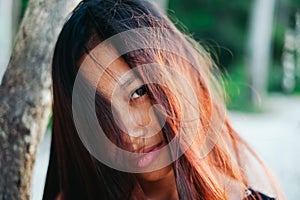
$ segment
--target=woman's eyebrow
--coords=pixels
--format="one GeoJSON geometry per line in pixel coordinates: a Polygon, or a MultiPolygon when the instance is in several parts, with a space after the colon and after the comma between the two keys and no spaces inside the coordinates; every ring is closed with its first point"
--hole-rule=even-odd
{"type": "Polygon", "coordinates": [[[125,78],[125,80],[121,82],[120,80],[120,88],[124,89],[125,88],[131,84],[135,79],[133,76],[129,75],[129,76],[125,78]]]}

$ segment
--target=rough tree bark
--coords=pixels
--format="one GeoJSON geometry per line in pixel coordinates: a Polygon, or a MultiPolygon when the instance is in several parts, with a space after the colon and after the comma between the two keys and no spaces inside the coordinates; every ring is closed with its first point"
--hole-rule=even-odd
{"type": "Polygon", "coordinates": [[[63,23],[69,11],[80,1],[76,0],[30,0],[26,13],[20,27],[10,61],[0,87],[0,199],[30,199],[30,186],[32,170],[37,147],[40,139],[46,128],[51,110],[51,96],[50,89],[51,85],[50,68],[51,59],[55,41],[63,23]]]}

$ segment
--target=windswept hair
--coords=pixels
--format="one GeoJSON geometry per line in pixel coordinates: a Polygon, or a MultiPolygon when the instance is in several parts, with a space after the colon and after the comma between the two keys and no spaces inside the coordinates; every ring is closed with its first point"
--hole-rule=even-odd
{"type": "MultiPolygon", "coordinates": [[[[96,56],[91,54],[92,50],[100,43],[117,34],[130,30],[140,28],[159,28],[163,32],[154,34],[151,38],[139,37],[135,39],[156,48],[140,49],[121,55],[130,68],[149,63],[156,63],[162,66],[168,66],[175,69],[183,75],[197,96],[197,104],[191,104],[192,109],[199,110],[200,127],[196,128],[195,140],[183,155],[172,163],[175,177],[178,195],[180,199],[201,199],[205,200],[230,199],[228,194],[234,187],[242,186],[242,190],[251,187],[251,177],[257,175],[249,173],[249,167],[254,160],[268,174],[267,170],[260,160],[243,139],[232,128],[226,115],[222,89],[218,75],[218,70],[208,53],[196,42],[190,37],[181,33],[167,17],[156,7],[146,0],[91,0],[83,1],[75,8],[70,17],[64,25],[57,41],[52,64],[53,94],[53,119],[51,153],[44,194],[44,199],[55,199],[59,193],[63,199],[144,199],[145,196],[134,174],[113,169],[101,163],[90,154],[84,146],[79,137],[74,122],[72,112],[72,95],[74,83],[83,58],[87,56],[96,56]],[[165,47],[174,51],[169,53],[160,47],[165,47]]],[[[162,75],[150,67],[145,70],[137,70],[137,75],[143,82],[161,82],[169,87],[165,88],[158,84],[149,84],[147,89],[152,102],[161,105],[166,111],[166,122],[162,129],[166,141],[170,142],[177,134],[182,124],[180,120],[183,114],[177,96],[188,90],[171,78],[172,74],[162,70],[162,75]]],[[[95,105],[98,119],[105,132],[111,133],[110,138],[120,146],[124,145],[118,128],[110,110],[110,102],[97,92],[95,105]]],[[[121,40],[111,45],[118,51],[121,46],[131,47],[133,41],[121,40]]],[[[183,134],[190,134],[189,121],[183,129],[183,134]]],[[[269,174],[270,184],[274,184],[269,174]]],[[[185,142],[180,141],[183,147],[185,142]]],[[[171,152],[173,156],[177,152],[171,152]]]]}

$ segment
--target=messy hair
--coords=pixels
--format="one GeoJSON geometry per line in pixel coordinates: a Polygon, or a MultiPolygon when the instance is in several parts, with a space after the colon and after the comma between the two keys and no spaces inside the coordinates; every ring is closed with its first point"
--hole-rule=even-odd
{"type": "MultiPolygon", "coordinates": [[[[130,48],[136,41],[152,48],[139,49],[119,55],[133,69],[146,63],[155,63],[162,67],[160,73],[150,67],[136,70],[136,74],[143,82],[160,82],[169,87],[164,87],[159,84],[147,84],[147,90],[153,104],[159,104],[164,108],[166,121],[162,129],[167,144],[179,134],[188,135],[191,131],[194,117],[199,119],[199,125],[192,128],[195,133],[192,143],[181,156],[171,164],[174,171],[178,195],[180,199],[204,199],[208,200],[223,199],[229,199],[228,191],[237,185],[241,186],[241,193],[251,185],[250,177],[246,167],[250,165],[251,157],[255,158],[262,168],[266,168],[248,145],[234,130],[231,126],[225,111],[222,90],[218,76],[218,69],[206,51],[190,37],[180,32],[162,12],[148,1],[140,0],[91,0],[81,2],[74,10],[70,17],[64,25],[57,41],[52,64],[53,96],[53,119],[51,152],[46,184],[44,194],[44,199],[54,199],[59,193],[63,199],[144,199],[145,196],[134,174],[114,169],[98,161],[85,147],[78,135],[72,112],[72,94],[75,80],[83,59],[87,56],[97,59],[97,55],[93,53],[93,49],[102,42],[111,37],[122,32],[137,29],[150,30],[147,38],[137,32],[132,40],[120,40],[111,44],[119,53],[121,48],[130,48]],[[184,96],[191,88],[194,92],[197,100],[197,104],[190,103],[190,109],[198,110],[198,116],[192,116],[186,123],[182,122],[183,111],[178,96],[184,96]],[[173,75],[162,66],[166,66],[179,72],[189,84],[188,88],[174,80],[173,75]],[[159,29],[159,32],[151,31],[155,29],[159,29]]],[[[114,143],[124,147],[120,131],[110,110],[111,104],[98,92],[95,99],[96,112],[99,123],[114,143]]],[[[185,140],[179,140],[178,149],[171,149],[171,156],[175,156],[184,147],[188,145],[185,140]]]]}

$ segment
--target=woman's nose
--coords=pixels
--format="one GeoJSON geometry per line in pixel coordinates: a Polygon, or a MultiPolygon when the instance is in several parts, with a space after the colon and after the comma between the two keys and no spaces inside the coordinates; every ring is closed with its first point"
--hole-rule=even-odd
{"type": "Polygon", "coordinates": [[[150,118],[151,113],[149,112],[151,112],[150,108],[146,107],[138,109],[135,108],[133,109],[129,109],[129,114],[131,118],[132,122],[134,122],[137,127],[144,127],[150,124],[151,120],[151,116],[150,118]]]}
{"type": "Polygon", "coordinates": [[[155,117],[153,111],[149,108],[151,108],[151,103],[150,105],[146,105],[146,103],[137,107],[132,107],[128,106],[127,108],[125,107],[120,108],[118,112],[119,117],[121,122],[124,127],[121,129],[124,131],[130,136],[137,137],[147,137],[147,133],[155,117]]]}
{"type": "Polygon", "coordinates": [[[147,107],[147,109],[129,109],[129,114],[126,119],[127,121],[126,125],[128,128],[129,133],[131,136],[138,137],[146,137],[147,135],[147,130],[150,128],[147,126],[151,126],[151,117],[150,111],[147,107]]]}

